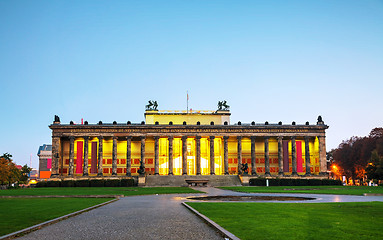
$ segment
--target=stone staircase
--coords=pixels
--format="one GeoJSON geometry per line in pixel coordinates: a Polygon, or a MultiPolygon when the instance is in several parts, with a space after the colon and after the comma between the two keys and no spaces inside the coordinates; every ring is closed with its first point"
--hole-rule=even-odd
{"type": "Polygon", "coordinates": [[[236,175],[175,175],[171,176],[167,175],[147,175],[145,181],[145,186],[151,187],[156,186],[172,186],[177,187],[184,186],[188,186],[184,179],[203,180],[209,180],[208,185],[213,187],[224,186],[242,186],[240,178],[236,175]]]}

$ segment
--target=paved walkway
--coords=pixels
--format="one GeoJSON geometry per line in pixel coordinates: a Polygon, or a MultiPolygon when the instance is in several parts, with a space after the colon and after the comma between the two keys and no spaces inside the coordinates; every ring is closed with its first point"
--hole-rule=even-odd
{"type": "Polygon", "coordinates": [[[256,193],[252,194],[235,192],[208,187],[206,188],[194,188],[198,190],[206,191],[206,194],[180,194],[139,196],[125,197],[115,202],[46,227],[22,237],[21,239],[223,239],[214,230],[204,223],[196,216],[179,203],[187,201],[187,197],[195,196],[214,195],[252,195],[295,196],[312,197],[317,199],[308,201],[291,201],[294,202],[350,202],[373,201],[383,201],[383,196],[361,196],[339,195],[301,194],[256,193]]]}

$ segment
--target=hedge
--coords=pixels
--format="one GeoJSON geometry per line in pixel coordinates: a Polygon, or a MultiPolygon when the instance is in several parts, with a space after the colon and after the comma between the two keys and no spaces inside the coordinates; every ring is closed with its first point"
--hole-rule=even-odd
{"type": "MultiPolygon", "coordinates": [[[[338,180],[328,179],[305,179],[285,178],[271,178],[273,179],[268,179],[269,185],[270,186],[312,186],[331,185],[342,185],[342,181],[338,180]]],[[[252,186],[266,186],[266,178],[251,178],[249,181],[249,185],[252,186]]]]}
{"type": "Polygon", "coordinates": [[[50,181],[43,181],[37,182],[36,187],[131,187],[136,185],[133,179],[82,179],[80,180],[72,180],[50,181]]]}

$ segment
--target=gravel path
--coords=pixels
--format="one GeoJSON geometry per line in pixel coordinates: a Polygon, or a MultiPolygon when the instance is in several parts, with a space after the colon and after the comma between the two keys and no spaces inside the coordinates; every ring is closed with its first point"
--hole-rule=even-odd
{"type": "Polygon", "coordinates": [[[181,205],[182,200],[191,195],[152,195],[150,196],[143,196],[125,197],[115,202],[79,215],[46,227],[26,235],[19,239],[199,239],[223,239],[221,236],[187,209],[181,205]]]}

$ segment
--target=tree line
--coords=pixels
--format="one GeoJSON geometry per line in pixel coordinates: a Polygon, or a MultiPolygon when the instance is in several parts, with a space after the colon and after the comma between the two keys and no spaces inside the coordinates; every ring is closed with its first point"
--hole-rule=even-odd
{"type": "Polygon", "coordinates": [[[363,180],[366,175],[369,180],[383,180],[383,128],[373,128],[367,137],[352,137],[349,139],[344,141],[335,149],[333,149],[327,154],[330,162],[334,163],[340,167],[340,174],[345,176],[349,179],[356,180],[356,179],[363,180]]]}
{"type": "Polygon", "coordinates": [[[14,163],[12,159],[12,155],[8,153],[4,153],[4,154],[0,156],[0,185],[6,185],[10,186],[11,184],[18,183],[25,183],[27,182],[29,177],[28,175],[32,169],[26,165],[23,166],[21,170],[17,168],[15,163],[14,163]]]}

